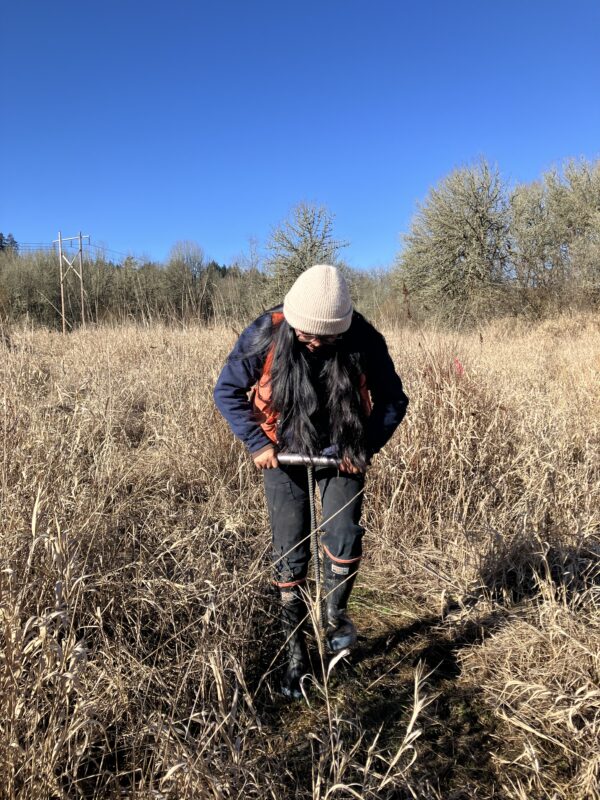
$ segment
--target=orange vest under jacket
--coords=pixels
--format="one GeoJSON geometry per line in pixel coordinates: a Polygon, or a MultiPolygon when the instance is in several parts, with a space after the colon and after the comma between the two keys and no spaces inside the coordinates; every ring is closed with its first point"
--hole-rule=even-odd
{"type": "MultiPolygon", "coordinates": [[[[263,431],[272,442],[277,443],[277,425],[279,413],[272,408],[272,397],[271,374],[274,355],[274,344],[268,351],[261,375],[252,392],[252,401],[255,417],[263,431]]],[[[359,388],[363,410],[367,416],[371,413],[372,405],[365,374],[361,373],[359,377],[359,388]]],[[[277,326],[284,320],[283,312],[273,312],[271,316],[273,327],[277,326]]]]}

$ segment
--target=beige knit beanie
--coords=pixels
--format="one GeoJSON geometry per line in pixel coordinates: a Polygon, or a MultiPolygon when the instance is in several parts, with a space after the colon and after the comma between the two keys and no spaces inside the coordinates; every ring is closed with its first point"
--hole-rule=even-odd
{"type": "Polygon", "coordinates": [[[326,336],[343,333],[350,327],[353,309],[350,295],[346,281],[338,269],[332,266],[320,264],[308,269],[299,276],[285,297],[283,307],[284,317],[290,326],[307,333],[326,336]]]}

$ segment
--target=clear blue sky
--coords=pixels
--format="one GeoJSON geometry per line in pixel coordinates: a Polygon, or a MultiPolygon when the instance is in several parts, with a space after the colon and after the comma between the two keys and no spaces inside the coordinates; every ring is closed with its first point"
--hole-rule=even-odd
{"type": "Polygon", "coordinates": [[[335,215],[336,236],[352,242],[344,255],[355,267],[385,266],[393,260],[419,200],[451,169],[483,155],[498,165],[507,181],[527,181],[568,157],[600,158],[600,3],[596,0],[384,0],[211,0],[52,2],[45,0],[15,0],[3,6],[0,69],[2,95],[0,205],[0,230],[24,242],[44,242],[82,230],[115,250],[165,258],[172,244],[181,239],[196,240],[209,256],[226,263],[247,248],[249,236],[264,244],[271,229],[301,200],[325,204],[335,215]]]}

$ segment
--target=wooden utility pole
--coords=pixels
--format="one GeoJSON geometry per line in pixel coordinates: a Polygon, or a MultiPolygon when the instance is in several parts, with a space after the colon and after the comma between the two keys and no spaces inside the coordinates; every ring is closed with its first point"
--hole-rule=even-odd
{"type": "Polygon", "coordinates": [[[90,244],[90,237],[79,232],[78,236],[72,237],[63,237],[59,230],[57,241],[53,239],[53,243],[58,243],[60,285],[61,303],[62,329],[63,335],[66,334],[65,297],[64,287],[66,278],[71,270],[77,275],[80,285],[81,325],[85,329],[84,285],[83,282],[83,239],[87,239],[87,243],[90,244]],[[78,250],[75,256],[70,261],[63,251],[63,243],[66,241],[73,241],[78,240],[78,250]],[[64,269],[63,262],[67,264],[67,270],[64,269]],[[75,266],[76,258],[78,262],[78,267],[75,266]]]}

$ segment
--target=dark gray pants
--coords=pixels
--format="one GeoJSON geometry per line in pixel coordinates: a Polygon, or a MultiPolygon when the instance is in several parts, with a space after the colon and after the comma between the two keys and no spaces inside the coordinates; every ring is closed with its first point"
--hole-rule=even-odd
{"type": "MultiPolygon", "coordinates": [[[[307,469],[303,466],[281,466],[275,469],[263,470],[266,497],[272,530],[275,583],[282,588],[304,582],[306,578],[310,556],[310,518],[307,469]]],[[[315,476],[321,496],[323,512],[323,518],[321,543],[325,552],[333,562],[343,565],[359,561],[362,554],[362,537],[365,529],[360,525],[364,479],[364,474],[353,475],[339,472],[334,468],[315,468],[315,476]]]]}

